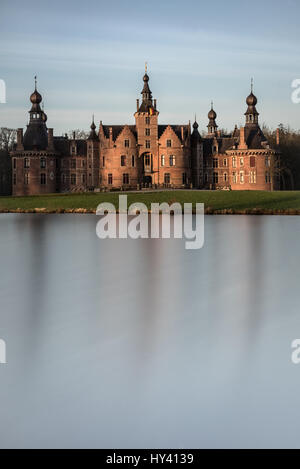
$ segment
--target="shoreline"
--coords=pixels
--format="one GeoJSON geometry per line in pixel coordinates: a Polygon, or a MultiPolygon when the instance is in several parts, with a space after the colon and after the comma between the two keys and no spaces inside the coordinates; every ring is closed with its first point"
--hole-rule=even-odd
{"type": "MultiPolygon", "coordinates": [[[[259,209],[261,208],[240,210],[232,209],[214,209],[209,207],[205,209],[205,215],[231,215],[242,216],[240,215],[261,216],[265,215],[272,216],[300,216],[300,209],[259,209]]],[[[16,214],[92,214],[96,215],[96,209],[90,209],[78,208],[70,209],[66,208],[54,209],[43,208],[25,209],[21,209],[0,209],[0,214],[9,214],[7,213],[16,214]]],[[[152,213],[151,210],[147,210],[149,215],[152,213]]],[[[116,213],[118,214],[120,213],[117,208],[116,213]]],[[[195,214],[195,210],[193,210],[193,214],[195,214]]]]}

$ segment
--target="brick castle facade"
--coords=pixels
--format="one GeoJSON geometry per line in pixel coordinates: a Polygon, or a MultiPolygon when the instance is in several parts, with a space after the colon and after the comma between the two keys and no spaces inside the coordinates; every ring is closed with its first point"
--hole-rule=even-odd
{"type": "Polygon", "coordinates": [[[95,190],[118,190],[140,189],[145,187],[164,188],[179,188],[245,190],[258,190],[269,191],[279,189],[279,139],[275,148],[271,148],[258,123],[257,100],[252,90],[246,101],[248,106],[245,126],[239,129],[236,127],[230,135],[223,135],[218,129],[216,113],[212,107],[208,115],[208,132],[204,137],[199,134],[197,121],[193,124],[171,125],[162,125],[158,123],[159,114],[156,101],[152,96],[149,86],[149,77],[146,70],[143,80],[142,100],[137,100],[134,125],[104,125],[101,120],[98,129],[93,120],[90,133],[87,139],[80,139],[54,136],[53,129],[47,127],[47,116],[41,108],[42,97],[36,87],[30,98],[32,106],[29,112],[30,120],[24,135],[21,127],[17,132],[17,142],[11,154],[13,195],[26,195],[95,190]]]}

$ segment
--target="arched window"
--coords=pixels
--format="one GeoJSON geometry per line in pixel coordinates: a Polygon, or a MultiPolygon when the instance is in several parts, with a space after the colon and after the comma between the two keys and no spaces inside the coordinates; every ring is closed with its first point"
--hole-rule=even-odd
{"type": "Polygon", "coordinates": [[[126,155],[122,155],[121,158],[121,166],[126,166],[126,155]]]}
{"type": "Polygon", "coordinates": [[[162,167],[165,166],[165,156],[163,155],[161,155],[161,165],[162,167]]]}

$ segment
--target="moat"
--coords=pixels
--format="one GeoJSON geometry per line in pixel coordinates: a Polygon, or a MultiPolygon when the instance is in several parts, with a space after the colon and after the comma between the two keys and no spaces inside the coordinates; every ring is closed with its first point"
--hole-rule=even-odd
{"type": "Polygon", "coordinates": [[[291,342],[300,336],[299,291],[300,257],[300,217],[228,216],[205,217],[205,245],[198,251],[186,251],[183,240],[98,240],[95,229],[98,218],[94,215],[0,214],[0,248],[1,270],[0,297],[0,336],[7,344],[7,365],[0,365],[0,447],[101,447],[106,448],[299,447],[300,417],[299,395],[300,367],[291,362],[291,342]]]}

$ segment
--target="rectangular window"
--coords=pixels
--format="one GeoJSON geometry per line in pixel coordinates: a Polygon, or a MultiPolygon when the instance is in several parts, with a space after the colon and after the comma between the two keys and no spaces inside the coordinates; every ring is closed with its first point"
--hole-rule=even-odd
{"type": "Polygon", "coordinates": [[[150,136],[150,128],[146,128],[145,130],[145,134],[146,136],[150,136]]]}
{"type": "Polygon", "coordinates": [[[266,183],[270,183],[271,181],[271,177],[270,172],[267,171],[265,175],[265,181],[266,183]]]}
{"type": "Polygon", "coordinates": [[[127,149],[130,145],[130,144],[129,140],[126,139],[124,142],[124,145],[127,149]]]}
{"type": "Polygon", "coordinates": [[[270,167],[270,162],[271,164],[270,159],[270,157],[267,156],[265,159],[265,163],[266,167],[270,167]]]}
{"type": "Polygon", "coordinates": [[[45,173],[41,173],[40,177],[40,181],[41,185],[46,185],[46,175],[45,173]]]}
{"type": "Polygon", "coordinates": [[[228,177],[227,173],[224,173],[223,175],[223,179],[225,183],[228,181],[228,177]]]}
{"type": "Polygon", "coordinates": [[[150,124],[150,117],[146,117],[145,120],[145,124],[148,125],[150,124]]]}
{"type": "Polygon", "coordinates": [[[166,146],[169,147],[173,146],[172,145],[172,141],[171,140],[167,140],[166,142],[166,146]]]}
{"type": "Polygon", "coordinates": [[[82,184],[85,184],[86,180],[85,174],[82,174],[82,184]]]}
{"type": "Polygon", "coordinates": [[[13,177],[13,184],[16,185],[16,175],[14,172],[13,177]]]}
{"type": "Polygon", "coordinates": [[[240,166],[243,167],[244,165],[244,159],[242,156],[240,159],[240,166]]]}
{"type": "Polygon", "coordinates": [[[182,173],[182,184],[185,185],[187,184],[187,174],[186,173],[182,173]]]}
{"type": "Polygon", "coordinates": [[[71,185],[76,185],[76,174],[71,174],[71,185]]]}
{"type": "Polygon", "coordinates": [[[146,154],[145,157],[144,162],[145,160],[145,166],[150,166],[150,154],[146,154]]]}
{"type": "Polygon", "coordinates": [[[46,168],[46,160],[45,158],[41,158],[40,163],[40,168],[42,169],[46,168]]]}
{"type": "Polygon", "coordinates": [[[113,176],[110,172],[108,175],[108,184],[111,185],[113,184],[113,176]]]}
{"type": "Polygon", "coordinates": [[[234,184],[238,183],[237,182],[237,176],[236,172],[233,172],[232,175],[232,179],[234,184]]]}
{"type": "Polygon", "coordinates": [[[76,146],[72,146],[71,150],[72,154],[76,154],[76,146]]]}
{"type": "Polygon", "coordinates": [[[236,157],[233,157],[232,160],[232,167],[235,168],[236,168],[236,157]]]}
{"type": "Polygon", "coordinates": [[[162,167],[165,166],[165,156],[163,155],[161,155],[161,165],[162,167]]]}
{"type": "Polygon", "coordinates": [[[123,175],[123,184],[125,185],[129,184],[129,174],[125,173],[123,175]]]}
{"type": "Polygon", "coordinates": [[[24,178],[24,184],[27,185],[29,184],[29,173],[25,173],[24,178]]]}
{"type": "Polygon", "coordinates": [[[135,167],[135,157],[136,156],[132,155],[132,167],[135,167]]]}
{"type": "Polygon", "coordinates": [[[13,169],[16,169],[16,160],[14,157],[13,162],[13,169]]]}
{"type": "Polygon", "coordinates": [[[226,167],[227,167],[227,159],[224,159],[223,162],[223,166],[226,167]]]}
{"type": "Polygon", "coordinates": [[[66,176],[67,175],[63,174],[61,176],[61,181],[64,185],[66,182],[66,176]]]}
{"type": "Polygon", "coordinates": [[[145,145],[147,149],[150,149],[151,144],[149,140],[146,140],[146,145],[145,145]]]}
{"type": "Polygon", "coordinates": [[[72,159],[71,162],[71,167],[72,169],[76,169],[76,159],[72,159]]]}
{"type": "Polygon", "coordinates": [[[244,172],[240,172],[240,184],[244,184],[244,172]]]}
{"type": "Polygon", "coordinates": [[[103,155],[102,162],[103,167],[105,167],[105,158],[103,155]]]}
{"type": "Polygon", "coordinates": [[[30,159],[29,158],[25,158],[24,161],[24,168],[29,168],[30,166],[30,159]]]}
{"type": "Polygon", "coordinates": [[[218,184],[218,174],[219,173],[215,172],[213,174],[213,182],[214,184],[218,184]]]}
{"type": "Polygon", "coordinates": [[[121,166],[126,166],[126,155],[122,155],[121,158],[121,166]]]}
{"type": "Polygon", "coordinates": [[[208,183],[208,173],[205,173],[204,176],[204,182],[207,183],[208,183]]]}
{"type": "Polygon", "coordinates": [[[215,158],[213,160],[213,168],[218,168],[218,160],[219,159],[215,158]]]}
{"type": "Polygon", "coordinates": [[[170,167],[171,166],[175,166],[175,156],[173,155],[172,154],[169,158],[170,167]]]}
{"type": "Polygon", "coordinates": [[[170,184],[170,179],[171,181],[170,176],[170,175],[169,173],[165,173],[164,176],[164,183],[166,184],[170,184]]]}
{"type": "Polygon", "coordinates": [[[250,171],[249,176],[249,181],[251,184],[255,184],[256,182],[256,172],[254,171],[250,171]]]}

